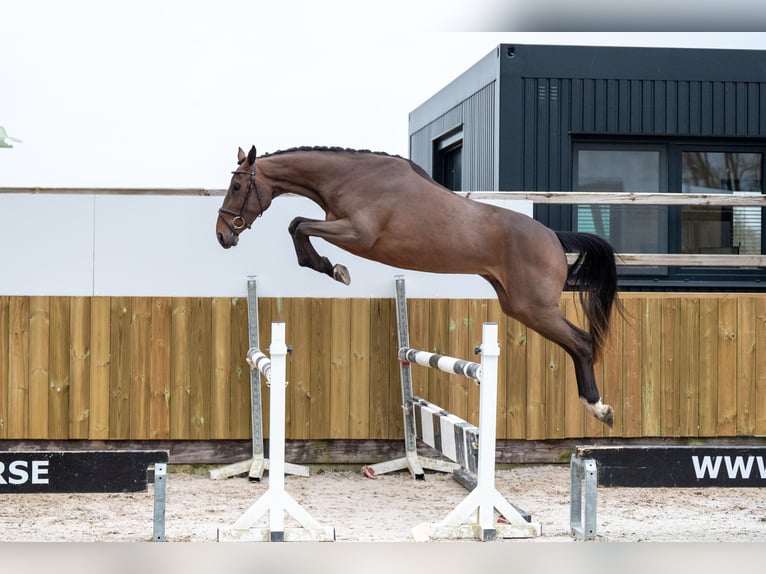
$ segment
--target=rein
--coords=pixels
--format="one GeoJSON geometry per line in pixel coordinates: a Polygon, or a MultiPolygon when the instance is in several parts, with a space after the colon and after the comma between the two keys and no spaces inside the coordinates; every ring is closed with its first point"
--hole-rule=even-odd
{"type": "Polygon", "coordinates": [[[263,213],[263,207],[261,197],[257,187],[254,170],[248,172],[240,170],[236,170],[231,174],[249,174],[250,176],[242,204],[238,211],[223,207],[219,208],[219,215],[228,215],[232,217],[231,221],[224,220],[233,233],[238,234],[246,227],[251,229],[252,222],[248,224],[243,216],[249,202],[249,198],[252,190],[255,190],[255,194],[259,205],[259,212],[256,218],[261,217],[263,213]]]}

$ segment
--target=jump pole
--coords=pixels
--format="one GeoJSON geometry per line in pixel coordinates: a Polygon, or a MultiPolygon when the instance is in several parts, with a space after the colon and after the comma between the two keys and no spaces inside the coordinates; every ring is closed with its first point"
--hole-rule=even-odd
{"type": "Polygon", "coordinates": [[[272,338],[269,358],[257,348],[252,348],[248,351],[247,358],[252,370],[256,370],[266,378],[271,393],[269,437],[270,477],[268,490],[230,527],[218,529],[218,541],[334,541],[335,535],[334,528],[323,526],[308,513],[285,489],[285,466],[284,455],[285,451],[286,365],[287,347],[285,343],[285,323],[272,323],[272,338]],[[299,523],[301,527],[285,527],[285,511],[299,523]],[[255,527],[255,523],[268,513],[268,527],[255,527]]]}
{"type": "MultiPolygon", "coordinates": [[[[264,448],[261,383],[261,375],[257,369],[250,369],[250,376],[251,418],[252,434],[252,457],[246,460],[240,461],[211,470],[209,474],[210,478],[215,480],[228,478],[247,473],[251,481],[257,482],[261,480],[264,470],[270,469],[270,461],[264,456],[264,448]]],[[[259,349],[259,321],[256,276],[249,276],[247,282],[248,335],[250,349],[259,349]]],[[[289,463],[285,463],[285,473],[309,477],[309,467],[289,463]]]]}

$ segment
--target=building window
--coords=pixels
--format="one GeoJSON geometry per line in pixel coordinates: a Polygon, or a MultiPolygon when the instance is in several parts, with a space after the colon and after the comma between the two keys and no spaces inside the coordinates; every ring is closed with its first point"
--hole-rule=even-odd
{"type": "MultiPolygon", "coordinates": [[[[763,193],[764,145],[721,142],[656,141],[651,142],[593,141],[575,142],[573,149],[573,190],[589,192],[677,193],[750,195],[763,193]]],[[[593,204],[573,206],[572,225],[574,230],[596,233],[608,239],[620,253],[749,254],[762,254],[764,241],[762,211],[760,207],[680,206],[630,206],[593,204]]],[[[766,280],[766,269],[712,268],[623,267],[619,270],[625,285],[648,286],[650,282],[726,281],[732,284],[766,280]]]]}
{"type": "Polygon", "coordinates": [[[462,127],[448,133],[435,140],[433,144],[433,176],[436,181],[447,188],[453,191],[462,191],[462,160],[463,138],[462,127]]]}
{"type": "MultiPolygon", "coordinates": [[[[626,146],[621,149],[599,149],[584,147],[577,150],[575,165],[575,190],[587,192],[617,192],[656,193],[666,191],[667,183],[665,152],[660,148],[637,146],[626,146]]],[[[668,209],[660,206],[593,205],[577,205],[573,212],[575,230],[595,233],[608,239],[619,253],[668,253],[668,209]]],[[[621,273],[634,275],[648,272],[650,268],[624,268],[621,273]]],[[[654,267],[650,270],[655,274],[665,273],[667,269],[654,267]]]]}
{"type": "MultiPolygon", "coordinates": [[[[722,207],[684,206],[681,210],[682,229],[681,253],[712,253],[761,254],[761,209],[757,207],[722,207]]],[[[682,193],[718,193],[738,195],[760,195],[762,191],[763,155],[759,153],[692,151],[682,151],[682,193]]]]}

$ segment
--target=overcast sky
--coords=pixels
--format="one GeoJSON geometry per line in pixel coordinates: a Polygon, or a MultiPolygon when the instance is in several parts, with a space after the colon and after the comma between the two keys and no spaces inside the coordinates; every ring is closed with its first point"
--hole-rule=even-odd
{"type": "Polygon", "coordinates": [[[766,32],[655,33],[651,32],[478,32],[474,30],[516,29],[505,20],[492,20],[494,0],[424,0],[369,2],[344,0],[214,1],[181,0],[116,2],[85,0],[14,0],[0,3],[0,123],[9,135],[24,140],[12,149],[0,149],[0,187],[180,187],[225,188],[235,164],[237,147],[255,145],[260,153],[301,145],[333,145],[377,150],[408,156],[408,113],[501,43],[620,45],[766,49],[766,32]]]}

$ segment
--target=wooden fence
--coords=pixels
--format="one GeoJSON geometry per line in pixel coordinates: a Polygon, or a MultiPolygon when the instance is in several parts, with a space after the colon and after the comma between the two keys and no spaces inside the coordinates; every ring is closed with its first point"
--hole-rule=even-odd
{"type": "MultiPolygon", "coordinates": [[[[244,357],[247,347],[246,299],[201,298],[1,296],[0,301],[0,439],[244,439],[250,437],[249,372],[244,357]]],[[[479,340],[483,321],[499,322],[501,352],[498,433],[499,439],[539,439],[577,437],[724,437],[766,435],[766,294],[668,294],[624,293],[622,297],[628,317],[616,318],[603,361],[596,368],[604,400],[616,408],[616,424],[611,431],[587,417],[577,397],[572,363],[562,350],[501,313],[496,300],[414,299],[409,302],[411,341],[416,348],[467,358],[479,340]]],[[[288,361],[287,437],[291,439],[394,439],[402,437],[394,299],[259,299],[261,340],[268,343],[271,320],[286,321],[288,343],[295,349],[288,361]]],[[[414,373],[416,393],[471,421],[477,420],[478,388],[471,381],[426,369],[414,373]]],[[[570,319],[579,323],[579,307],[572,294],[565,294],[561,305],[570,319]]]]}

